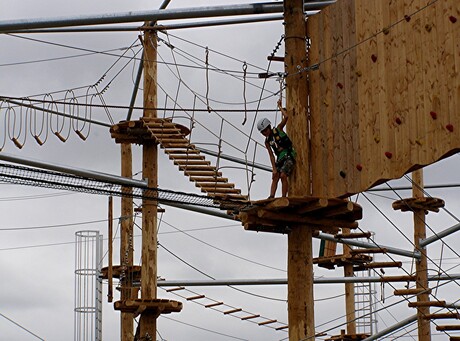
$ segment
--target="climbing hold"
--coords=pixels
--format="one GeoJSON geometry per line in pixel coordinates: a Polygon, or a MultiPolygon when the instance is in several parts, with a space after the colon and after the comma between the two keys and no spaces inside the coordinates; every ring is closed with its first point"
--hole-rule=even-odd
{"type": "Polygon", "coordinates": [[[433,120],[437,119],[437,113],[433,111],[430,111],[430,116],[431,114],[432,119],[435,119],[433,120]]]}
{"type": "Polygon", "coordinates": [[[356,70],[356,74],[359,78],[360,77],[362,76],[362,72],[358,70],[357,72],[356,70]]]}
{"type": "Polygon", "coordinates": [[[385,156],[389,159],[393,158],[392,157],[392,153],[387,151],[386,153],[385,151],[385,156]]]}
{"type": "Polygon", "coordinates": [[[377,61],[377,56],[374,54],[373,55],[372,53],[371,58],[374,63],[377,61]]]}
{"type": "Polygon", "coordinates": [[[378,143],[380,142],[380,138],[378,136],[374,136],[374,140],[377,144],[378,143]]]}
{"type": "Polygon", "coordinates": [[[346,177],[346,173],[344,171],[340,171],[339,174],[342,178],[345,178],[346,177]]]}
{"type": "Polygon", "coordinates": [[[448,124],[447,123],[446,128],[449,132],[453,132],[454,128],[452,124],[448,124]]]}
{"type": "Polygon", "coordinates": [[[431,32],[432,28],[432,25],[428,24],[425,25],[425,29],[427,32],[431,32]]]}
{"type": "Polygon", "coordinates": [[[449,19],[452,23],[456,23],[457,19],[457,18],[453,16],[449,16],[449,19]]]}
{"type": "Polygon", "coordinates": [[[382,31],[385,35],[387,35],[391,32],[390,31],[389,27],[385,27],[382,31]]]}
{"type": "Polygon", "coordinates": [[[418,139],[415,140],[415,141],[417,145],[422,146],[422,142],[418,139]]]}
{"type": "Polygon", "coordinates": [[[339,82],[338,81],[337,86],[338,88],[343,89],[343,84],[339,82]]]}
{"type": "Polygon", "coordinates": [[[404,20],[405,18],[406,22],[409,22],[411,19],[412,18],[408,15],[404,15],[404,20]]]}
{"type": "Polygon", "coordinates": [[[396,124],[400,125],[401,123],[402,125],[402,121],[400,117],[396,117],[395,120],[396,124]]]}
{"type": "Polygon", "coordinates": [[[363,168],[361,164],[357,164],[356,167],[358,171],[362,171],[363,168]]]}

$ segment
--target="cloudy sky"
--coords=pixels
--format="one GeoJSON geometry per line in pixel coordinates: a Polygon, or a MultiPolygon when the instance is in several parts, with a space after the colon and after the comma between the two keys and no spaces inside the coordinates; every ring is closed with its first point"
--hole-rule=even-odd
{"type": "MultiPolygon", "coordinates": [[[[256,76],[268,68],[267,57],[274,51],[284,31],[281,21],[262,23],[174,30],[159,34],[159,106],[167,108],[158,115],[170,117],[174,109],[177,122],[188,125],[192,116],[197,122],[192,133],[193,143],[215,152],[221,139],[223,153],[264,164],[270,163],[258,132],[251,132],[256,115],[250,113],[244,126],[243,109],[275,109],[280,85],[276,76],[264,81],[256,76]],[[210,113],[192,109],[205,109],[208,103],[216,112],[210,113]]],[[[74,331],[75,232],[83,230],[99,231],[104,237],[103,264],[107,265],[107,231],[108,197],[0,183],[0,268],[2,281],[0,287],[0,340],[72,340],[74,331]]],[[[111,108],[80,109],[77,115],[108,124],[126,119],[140,56],[140,30],[123,32],[45,33],[0,35],[0,96],[62,101],[67,96],[78,97],[79,103],[100,103],[98,98],[85,97],[97,85],[99,90],[106,88],[102,97],[111,108]]],[[[159,224],[159,244],[158,275],[167,280],[240,279],[286,278],[287,236],[245,231],[237,222],[164,206],[165,211],[159,224]]],[[[159,288],[157,297],[183,301],[184,307],[180,314],[160,316],[157,340],[284,340],[288,333],[259,326],[188,301],[183,298],[199,294],[245,311],[287,323],[286,286],[244,286],[237,289],[226,287],[189,287],[178,296],[159,288]]],[[[0,144],[3,153],[112,174],[120,175],[120,149],[111,138],[107,127],[95,124],[78,127],[87,135],[85,142],[75,134],[69,121],[52,117],[43,125],[42,113],[2,103],[0,111],[0,144]],[[39,132],[46,142],[40,147],[32,136],[39,132]],[[69,139],[64,144],[53,134],[56,130],[69,139]],[[14,137],[24,146],[20,150],[11,142],[14,137]]],[[[72,4],[62,1],[2,0],[0,20],[69,17],[157,9],[162,1],[94,1],[80,0],[72,4]]],[[[379,244],[411,250],[412,221],[411,214],[394,213],[390,204],[401,197],[410,197],[410,191],[368,192],[355,198],[364,208],[364,217],[359,228],[376,233],[374,239],[379,244]]],[[[344,308],[343,285],[315,285],[315,321],[317,331],[329,330],[329,335],[338,334],[344,327],[344,308]]],[[[380,330],[414,314],[401,299],[393,296],[393,286],[375,286],[376,317],[380,330]]],[[[257,168],[253,177],[239,164],[218,160],[225,175],[247,194],[249,181],[251,199],[268,197],[270,174],[257,168]]],[[[458,198],[456,188],[427,190],[430,195],[444,199],[447,210],[427,216],[428,236],[458,223],[458,198]]],[[[448,273],[458,273],[457,236],[452,235],[428,248],[430,274],[437,274],[440,267],[448,273]]],[[[160,152],[159,161],[159,188],[200,194],[198,189],[160,152]]],[[[427,185],[458,184],[459,156],[455,156],[426,168],[425,181],[427,185]]],[[[104,281],[103,306],[103,339],[114,340],[119,339],[119,315],[106,300],[107,285],[104,281]]],[[[436,298],[454,302],[458,296],[458,283],[432,282],[436,298]]],[[[404,269],[386,270],[388,274],[403,275],[415,271],[412,259],[391,255],[392,259],[403,261],[404,269]]],[[[210,5],[206,1],[172,0],[168,9],[210,5]]],[[[133,173],[141,180],[141,148],[134,146],[133,173]]],[[[331,271],[315,267],[315,277],[343,277],[342,269],[331,271]]],[[[135,227],[135,263],[140,259],[140,228],[135,227]]],[[[406,177],[382,186],[386,188],[412,185],[406,177]]],[[[414,339],[413,326],[399,334],[404,339],[414,339]]],[[[114,218],[120,217],[119,198],[114,198],[114,218]]],[[[267,116],[275,123],[279,119],[279,113],[258,113],[267,116]]],[[[283,72],[281,63],[272,63],[270,71],[283,72]]],[[[114,251],[119,248],[119,229],[114,241],[114,251]]],[[[434,340],[443,340],[445,335],[438,335],[433,327],[434,340]]],[[[377,256],[377,261],[390,261],[389,256],[377,256]]],[[[142,111],[134,110],[133,119],[141,117],[142,111]]],[[[282,43],[276,54],[282,56],[285,48],[282,43]]],[[[318,253],[319,241],[314,240],[315,257],[318,253]]],[[[142,84],[136,105],[141,106],[142,84]]],[[[64,106],[46,107],[65,112],[64,106]]],[[[227,1],[213,1],[212,5],[225,5],[227,1]]],[[[119,264],[119,254],[115,251],[114,263],[119,264]]],[[[124,26],[135,27],[142,23],[131,23],[124,26]]],[[[235,0],[230,3],[247,3],[235,0]]]]}

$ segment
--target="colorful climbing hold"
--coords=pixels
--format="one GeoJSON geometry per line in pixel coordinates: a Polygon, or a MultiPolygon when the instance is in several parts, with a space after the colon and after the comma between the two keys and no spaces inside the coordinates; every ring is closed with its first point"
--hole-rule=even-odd
{"type": "Polygon", "coordinates": [[[343,84],[339,82],[338,81],[337,86],[338,88],[343,89],[343,84]]]}
{"type": "Polygon", "coordinates": [[[346,177],[346,173],[344,171],[340,171],[339,174],[342,178],[345,178],[346,177]]]}
{"type": "Polygon", "coordinates": [[[430,111],[430,116],[431,114],[432,119],[435,119],[433,120],[437,119],[437,113],[433,111],[430,111]]]}
{"type": "Polygon", "coordinates": [[[404,15],[404,20],[405,18],[406,22],[409,22],[411,20],[411,16],[407,15],[404,15]]]}
{"type": "Polygon", "coordinates": [[[361,164],[357,164],[356,167],[358,171],[362,171],[363,168],[361,164]]]}
{"type": "Polygon", "coordinates": [[[373,55],[372,53],[371,58],[374,63],[377,61],[377,56],[374,54],[373,55]]]}
{"type": "Polygon", "coordinates": [[[395,120],[396,124],[400,125],[401,123],[402,125],[402,121],[400,117],[396,117],[395,120]]]}
{"type": "Polygon", "coordinates": [[[452,23],[456,23],[457,19],[457,18],[453,16],[449,16],[449,19],[452,23]]]}
{"type": "Polygon", "coordinates": [[[393,155],[392,154],[391,152],[387,151],[386,153],[385,151],[385,156],[389,159],[391,159],[393,155]]]}
{"type": "Polygon", "coordinates": [[[448,124],[447,123],[446,128],[449,132],[453,132],[454,130],[454,128],[452,124],[448,124]]]}

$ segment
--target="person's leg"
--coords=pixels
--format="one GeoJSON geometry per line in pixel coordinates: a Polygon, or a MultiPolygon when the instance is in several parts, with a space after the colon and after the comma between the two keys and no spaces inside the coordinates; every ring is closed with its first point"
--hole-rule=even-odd
{"type": "Polygon", "coordinates": [[[270,192],[270,198],[273,198],[275,196],[277,188],[278,182],[280,178],[279,172],[275,173],[273,173],[272,178],[272,180],[270,192]]]}
{"type": "Polygon", "coordinates": [[[288,181],[288,177],[286,173],[282,172],[280,175],[281,182],[282,188],[282,197],[286,197],[288,192],[288,185],[289,187],[288,181]]]}

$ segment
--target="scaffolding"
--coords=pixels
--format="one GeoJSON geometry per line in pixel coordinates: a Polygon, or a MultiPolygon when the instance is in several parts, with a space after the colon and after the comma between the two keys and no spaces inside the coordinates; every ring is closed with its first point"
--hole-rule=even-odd
{"type": "Polygon", "coordinates": [[[75,298],[74,321],[74,341],[102,341],[102,279],[100,275],[102,256],[102,248],[103,236],[97,231],[79,231],[74,235],[76,236],[75,259],[75,298]]]}

